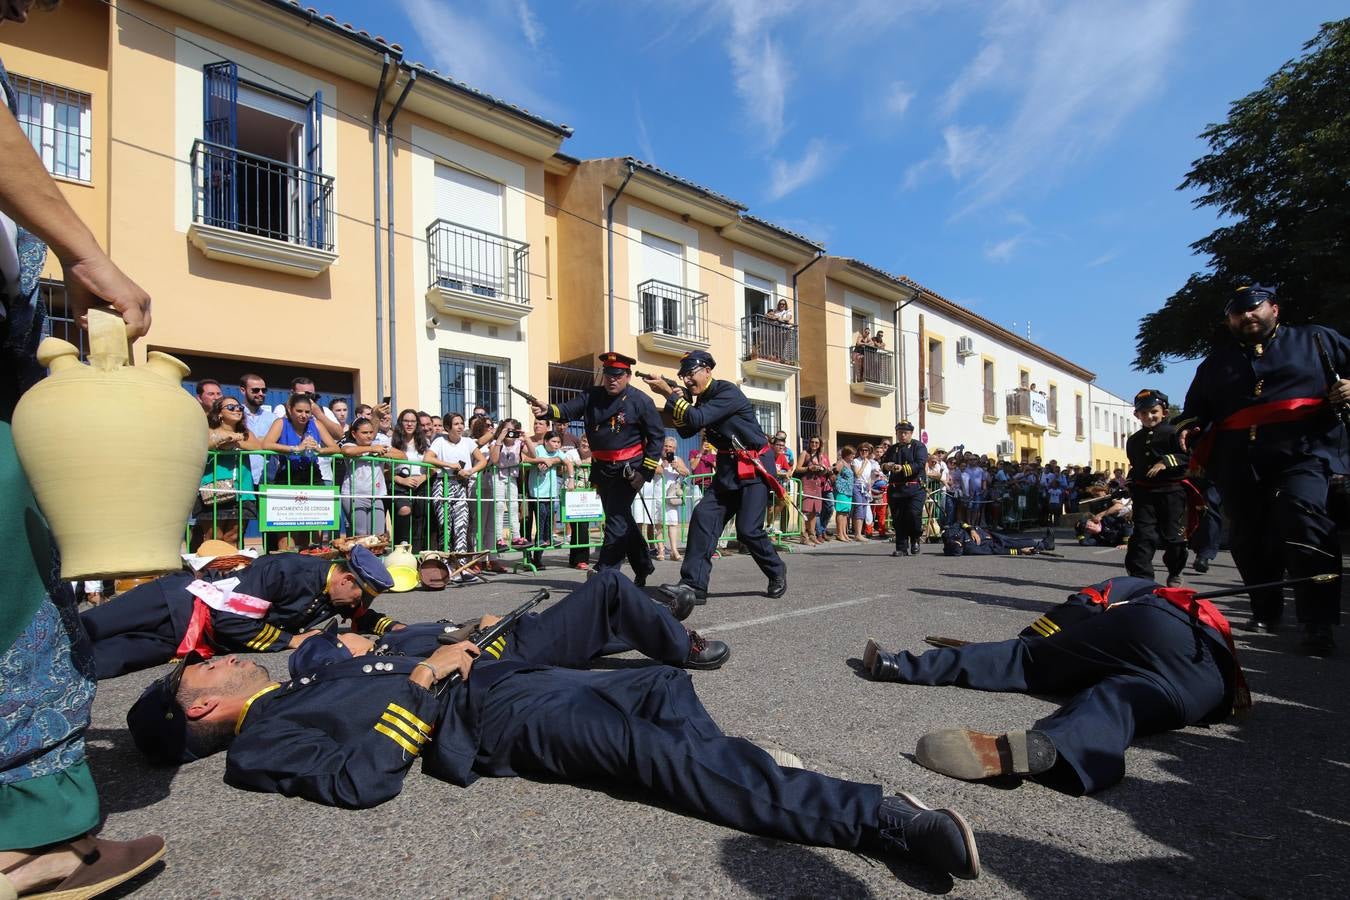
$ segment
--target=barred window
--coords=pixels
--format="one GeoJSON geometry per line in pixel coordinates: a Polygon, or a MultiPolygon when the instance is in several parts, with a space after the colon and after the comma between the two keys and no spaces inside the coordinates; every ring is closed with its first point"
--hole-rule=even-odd
{"type": "Polygon", "coordinates": [[[92,152],[90,95],[11,73],[11,82],[17,94],[19,123],[49,172],[55,176],[86,182],[91,181],[91,158],[92,152]]]}

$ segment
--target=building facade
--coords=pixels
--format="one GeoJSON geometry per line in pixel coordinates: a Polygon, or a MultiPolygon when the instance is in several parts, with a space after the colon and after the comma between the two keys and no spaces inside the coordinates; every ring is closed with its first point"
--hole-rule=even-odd
{"type": "Polygon", "coordinates": [[[1133,402],[1117,396],[1094,384],[1090,388],[1092,466],[1094,471],[1112,473],[1118,468],[1128,472],[1128,464],[1125,447],[1128,437],[1141,426],[1134,416],[1133,402]]]}

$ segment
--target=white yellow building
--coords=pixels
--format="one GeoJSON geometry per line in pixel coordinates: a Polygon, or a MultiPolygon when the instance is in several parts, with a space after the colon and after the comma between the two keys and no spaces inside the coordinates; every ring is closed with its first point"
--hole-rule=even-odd
{"type": "Polygon", "coordinates": [[[1133,402],[1117,396],[1094,384],[1090,390],[1091,419],[1089,425],[1091,432],[1092,467],[1094,471],[1110,473],[1117,469],[1127,470],[1128,464],[1125,448],[1128,437],[1141,426],[1134,416],[1133,402]]]}

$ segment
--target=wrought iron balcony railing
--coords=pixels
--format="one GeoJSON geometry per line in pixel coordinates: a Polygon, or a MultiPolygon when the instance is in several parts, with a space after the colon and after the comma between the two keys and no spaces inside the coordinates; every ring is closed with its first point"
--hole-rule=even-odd
{"type": "Polygon", "coordinates": [[[323,173],[204,140],[196,140],[193,145],[191,159],[194,222],[326,251],[334,249],[333,206],[334,178],[323,173]]]}
{"type": "Polygon", "coordinates": [[[852,383],[880,384],[894,387],[895,380],[894,363],[894,353],[869,346],[860,346],[850,349],[851,379],[852,383]]]}
{"type": "Polygon", "coordinates": [[[637,288],[641,303],[641,332],[646,333],[658,333],[707,344],[707,294],[655,279],[650,279],[639,284],[637,288]]]}
{"type": "Polygon", "coordinates": [[[742,360],[761,359],[793,366],[799,366],[798,328],[794,325],[787,325],[761,314],[744,316],[741,323],[743,342],[742,360]]]}
{"type": "Polygon", "coordinates": [[[439,218],[428,227],[427,232],[430,286],[523,305],[529,304],[529,244],[513,239],[439,218]]]}

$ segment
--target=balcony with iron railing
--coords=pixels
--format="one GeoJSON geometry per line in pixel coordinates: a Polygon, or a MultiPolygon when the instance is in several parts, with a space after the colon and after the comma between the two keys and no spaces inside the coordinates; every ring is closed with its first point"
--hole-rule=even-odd
{"type": "Polygon", "coordinates": [[[318,276],[336,260],[333,204],[334,178],[320,172],[205,140],[195,140],[190,159],[193,213],[188,239],[208,258],[309,277],[318,276]]]}
{"type": "Polygon", "coordinates": [[[742,347],[742,370],[747,376],[782,382],[793,376],[800,369],[798,330],[796,326],[783,323],[765,315],[757,314],[743,317],[741,321],[742,347]]]}
{"type": "Polygon", "coordinates": [[[926,400],[928,410],[940,413],[949,409],[945,394],[945,377],[939,372],[930,369],[927,373],[927,387],[926,400]]]}
{"type": "Polygon", "coordinates": [[[707,294],[655,279],[649,279],[637,285],[641,317],[638,344],[650,352],[676,356],[695,350],[706,350],[710,348],[707,326],[707,294]]]}
{"type": "Polygon", "coordinates": [[[529,299],[529,243],[438,218],[427,228],[428,266],[428,300],[439,310],[448,314],[475,319],[493,324],[516,325],[532,311],[529,299]]]}
{"type": "Polygon", "coordinates": [[[849,349],[850,378],[850,391],[857,396],[882,397],[890,395],[895,390],[895,377],[894,356],[892,352],[869,346],[857,346],[849,349]]]}
{"type": "Polygon", "coordinates": [[[1044,431],[1049,425],[1046,396],[1025,388],[1018,388],[1005,394],[1005,408],[1009,426],[1024,426],[1044,431]]]}

